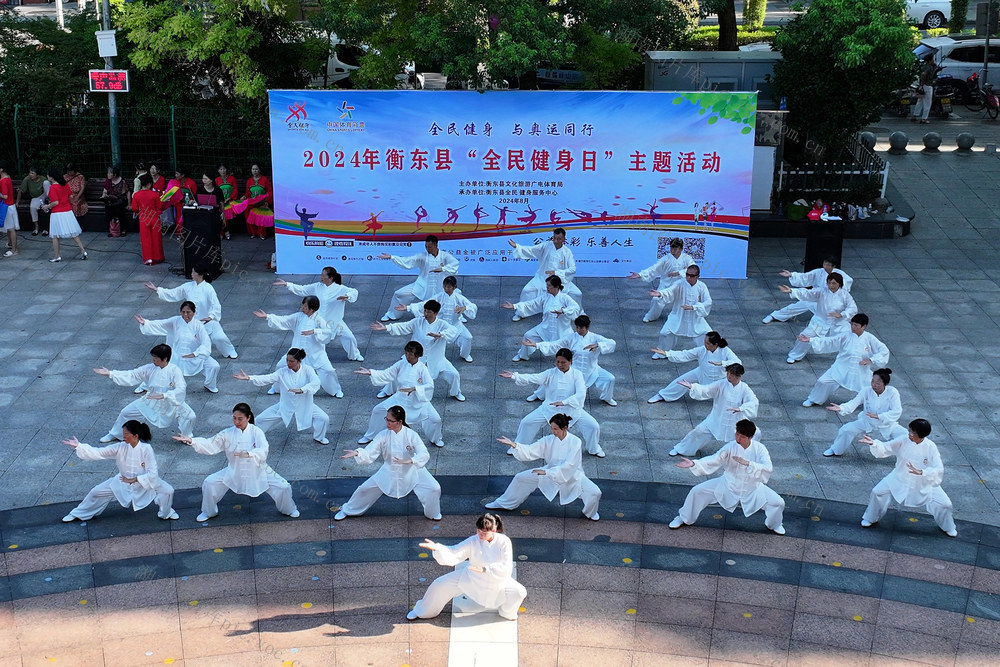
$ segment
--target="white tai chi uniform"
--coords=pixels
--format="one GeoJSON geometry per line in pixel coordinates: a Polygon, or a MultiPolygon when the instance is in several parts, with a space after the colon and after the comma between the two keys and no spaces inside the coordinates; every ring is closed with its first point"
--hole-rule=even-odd
{"type": "Polygon", "coordinates": [[[166,428],[176,421],[179,430],[182,435],[191,436],[196,415],[186,402],[186,382],[180,368],[172,363],[160,368],[151,363],[129,371],[111,371],[109,377],[118,386],[135,386],[143,383],[147,388],[147,393],[124,407],[108,434],[120,440],[123,438],[122,429],[125,422],[134,418],[160,428],[166,428]],[[163,399],[151,399],[152,395],[162,395],[163,399]]]}
{"type": "MultiPolygon", "coordinates": [[[[671,303],[671,310],[659,334],[659,349],[670,350],[685,344],[692,346],[697,345],[702,337],[712,329],[705,319],[711,311],[712,301],[707,286],[700,280],[691,286],[686,280],[682,280],[671,287],[659,297],[665,303],[671,303]],[[692,306],[693,310],[684,310],[683,305],[692,306]]],[[[652,358],[664,358],[655,353],[652,358]]]]}
{"type": "Polygon", "coordinates": [[[589,518],[597,518],[601,491],[584,473],[582,467],[582,443],[580,438],[568,432],[562,440],[551,434],[529,445],[518,442],[516,447],[510,448],[515,458],[523,462],[544,459],[545,466],[536,466],[516,474],[504,493],[493,502],[507,511],[516,509],[536,488],[550,501],[554,500],[558,492],[560,505],[566,505],[581,497],[584,502],[583,514],[589,518]],[[545,471],[546,475],[537,475],[532,471],[539,468],[545,471]]]}
{"type": "Polygon", "coordinates": [[[218,514],[218,502],[229,490],[256,498],[266,491],[274,501],[277,509],[281,514],[292,515],[297,509],[292,497],[291,485],[266,463],[269,446],[264,432],[254,424],[248,424],[244,431],[235,426],[229,427],[211,438],[192,438],[192,447],[198,454],[213,455],[223,451],[228,461],[228,467],[208,476],[202,484],[203,497],[201,512],[210,518],[218,514]],[[237,455],[248,452],[249,457],[237,455]]]}
{"type": "MultiPolygon", "coordinates": [[[[457,330],[457,336],[455,342],[459,349],[459,356],[467,361],[471,361],[471,354],[472,336],[464,322],[475,319],[478,313],[478,306],[462,294],[461,290],[455,288],[450,296],[443,290],[430,296],[428,300],[435,300],[442,306],[438,316],[457,330]],[[467,309],[461,313],[454,312],[457,307],[464,307],[467,309]]],[[[415,317],[423,317],[425,300],[408,307],[415,317]]]]}
{"type": "Polygon", "coordinates": [[[364,361],[357,344],[357,339],[349,327],[344,321],[345,303],[356,303],[358,296],[358,290],[334,283],[328,286],[320,282],[302,285],[286,281],[286,286],[289,291],[298,296],[316,296],[320,302],[319,315],[328,325],[332,332],[331,342],[339,340],[350,361],[364,361]],[[340,299],[346,296],[346,302],[340,299]]]}
{"type": "Polygon", "coordinates": [[[755,438],[746,450],[734,440],[730,441],[714,454],[694,461],[694,466],[690,470],[695,476],[705,476],[723,468],[723,476],[705,481],[692,488],[678,514],[684,524],[693,524],[702,510],[712,503],[718,503],[725,511],[734,512],[738,504],[742,508],[744,515],[748,517],[763,507],[765,514],[765,526],[773,530],[781,526],[785,501],[765,484],[774,470],[767,449],[755,438]],[[749,465],[744,465],[733,460],[733,456],[748,460],[749,465]]]}
{"type": "Polygon", "coordinates": [[[396,391],[373,408],[368,429],[362,438],[366,442],[372,440],[384,427],[384,417],[389,408],[396,405],[404,408],[408,422],[422,431],[427,440],[439,446],[443,446],[440,415],[430,402],[433,392],[433,380],[426,365],[419,361],[411,365],[404,357],[386,370],[371,370],[371,382],[376,386],[390,384],[396,391]],[[398,390],[411,387],[416,389],[408,394],[398,390]]]}
{"type": "MultiPolygon", "coordinates": [[[[582,294],[578,287],[573,283],[576,271],[575,261],[571,249],[564,243],[561,248],[557,249],[552,241],[546,241],[539,244],[529,246],[517,244],[512,253],[518,258],[527,260],[538,259],[538,267],[536,273],[522,290],[519,301],[531,301],[546,293],[546,285],[545,280],[551,275],[557,275],[563,283],[563,289],[579,306],[579,312],[583,312],[582,299],[582,294]]],[[[518,317],[525,317],[519,313],[518,317]]]]}
{"type": "Polygon", "coordinates": [[[845,424],[840,428],[830,449],[836,455],[842,455],[848,450],[853,442],[857,442],[861,435],[866,434],[888,441],[907,436],[908,430],[897,424],[902,412],[899,390],[891,386],[886,386],[881,395],[875,393],[874,389],[869,386],[849,401],[840,404],[841,410],[839,414],[846,416],[854,412],[859,405],[863,405],[862,412],[855,421],[845,424]],[[877,414],[877,418],[871,418],[867,413],[877,414]]]}
{"type": "Polygon", "coordinates": [[[278,403],[268,408],[255,417],[255,423],[264,432],[280,421],[288,428],[294,424],[298,431],[306,430],[311,424],[315,441],[325,438],[329,425],[329,415],[314,403],[314,394],[320,389],[320,381],[314,369],[302,362],[298,371],[294,371],[286,365],[282,368],[270,374],[249,376],[249,382],[259,387],[278,383],[280,390],[280,399],[278,403]],[[301,395],[290,391],[292,389],[302,389],[301,395]]]}
{"type": "MultiPolygon", "coordinates": [[[[809,290],[796,288],[792,290],[791,296],[803,302],[815,302],[815,312],[806,328],[800,333],[812,338],[837,335],[850,332],[850,320],[858,311],[857,305],[849,292],[842,288],[833,293],[828,289],[813,289],[809,290]],[[832,317],[829,313],[838,313],[841,317],[832,317]]],[[[786,358],[790,361],[798,361],[805,357],[811,345],[797,340],[786,358]]]]}
{"type": "Polygon", "coordinates": [[[687,388],[677,383],[682,380],[703,385],[710,384],[726,377],[726,367],[735,363],[742,363],[736,354],[728,347],[718,346],[715,351],[709,351],[703,344],[691,349],[682,351],[667,351],[667,360],[676,363],[683,363],[697,360],[698,364],[696,368],[684,373],[659,391],[657,395],[665,401],[676,401],[687,393],[687,388]]]}
{"type": "Polygon", "coordinates": [[[196,307],[196,315],[199,319],[212,318],[204,325],[212,341],[223,356],[230,358],[237,358],[237,351],[221,326],[221,305],[215,289],[209,282],[204,280],[200,284],[192,280],[177,287],[170,289],[159,287],[155,290],[160,299],[169,302],[181,302],[188,300],[194,303],[196,307]]]}
{"type": "Polygon", "coordinates": [[[890,353],[887,347],[873,335],[865,330],[859,337],[852,332],[830,337],[820,337],[811,339],[810,344],[814,353],[821,354],[837,352],[837,357],[834,363],[817,381],[806,400],[816,405],[825,405],[839,385],[853,392],[860,392],[870,385],[874,369],[883,368],[887,365],[890,353]],[[859,363],[864,359],[869,359],[870,363],[866,365],[859,363]]]}
{"type": "Polygon", "coordinates": [[[673,447],[674,453],[686,456],[692,456],[714,439],[725,442],[732,438],[735,428],[736,422],[742,419],[753,419],[757,416],[759,402],[755,394],[742,380],[734,386],[727,378],[708,385],[693,383],[688,393],[692,399],[699,400],[713,399],[712,409],[708,416],[673,447]]]}
{"type": "Polygon", "coordinates": [[[510,620],[516,619],[521,604],[527,595],[526,589],[513,578],[513,561],[511,541],[507,536],[496,532],[491,543],[480,539],[476,534],[452,547],[440,547],[431,552],[435,560],[443,566],[451,567],[468,560],[470,566],[485,568],[485,572],[476,572],[461,568],[439,577],[430,585],[422,598],[416,602],[412,612],[419,618],[432,618],[438,616],[446,604],[458,595],[463,594],[482,607],[497,609],[500,616],[510,620]]]}
{"type": "Polygon", "coordinates": [[[213,390],[217,390],[217,381],[220,365],[211,355],[211,339],[205,327],[196,315],[187,323],[180,315],[161,320],[146,320],[140,327],[140,332],[145,335],[166,335],[166,343],[172,349],[171,362],[177,365],[186,377],[204,373],[204,386],[213,390]],[[193,358],[185,358],[189,354],[195,354],[193,358]]]}
{"type": "Polygon", "coordinates": [[[112,458],[116,460],[119,473],[94,487],[80,504],[68,514],[82,520],[88,520],[102,513],[113,498],[124,508],[132,507],[134,511],[139,511],[155,501],[159,509],[158,514],[159,518],[168,519],[173,513],[172,502],[174,490],[171,485],[159,478],[155,456],[152,448],[148,443],[140,441],[134,448],[125,441],[98,448],[81,442],[76,448],[76,454],[81,460],[94,461],[112,458]],[[121,477],[136,478],[136,482],[131,484],[122,481],[121,477]]]}
{"type": "Polygon", "coordinates": [[[436,292],[442,278],[447,275],[456,275],[459,269],[459,261],[449,253],[439,249],[436,256],[424,252],[408,257],[402,257],[394,255],[390,256],[391,262],[404,269],[419,269],[417,280],[396,290],[382,320],[396,320],[399,313],[394,309],[398,305],[407,305],[417,301],[425,301],[431,293],[436,292]]]}
{"type": "Polygon", "coordinates": [[[521,420],[515,441],[521,443],[534,442],[540,428],[546,427],[551,417],[559,412],[571,417],[571,426],[578,427],[589,454],[601,456],[604,452],[600,445],[600,425],[583,407],[586,397],[587,387],[582,373],[573,366],[565,373],[557,368],[551,368],[541,373],[531,374],[513,373],[512,378],[518,386],[539,385],[544,394],[541,405],[521,420]],[[549,404],[562,401],[563,406],[556,407],[549,404]]]}
{"type": "MultiPolygon", "coordinates": [[[[318,311],[310,316],[300,311],[284,316],[268,314],[266,319],[270,329],[289,330],[293,332],[293,339],[290,347],[305,350],[307,363],[316,371],[323,389],[332,396],[343,393],[336,371],[327,356],[326,345],[331,339],[332,331],[329,326],[319,315],[318,311]],[[301,332],[313,330],[311,335],[305,335],[301,332]]],[[[278,362],[276,370],[288,367],[284,358],[278,362]]]]}
{"type": "Polygon", "coordinates": [[[912,442],[907,434],[888,442],[876,440],[870,448],[873,455],[877,458],[897,457],[894,469],[873,488],[863,519],[871,523],[876,523],[884,516],[893,498],[904,507],[924,507],[943,531],[950,532],[956,529],[953,517],[953,504],[941,487],[944,469],[937,447],[928,437],[917,443],[912,442]],[[918,475],[910,473],[907,468],[907,462],[923,473],[918,475]]]}
{"type": "MultiPolygon", "coordinates": [[[[827,283],[829,275],[824,268],[820,267],[804,273],[792,272],[789,278],[789,285],[794,288],[811,288],[815,290],[829,290],[827,283]]],[[[774,321],[787,321],[801,314],[808,312],[816,312],[815,301],[796,300],[780,309],[772,311],[769,315],[774,321]]],[[[844,283],[841,289],[850,292],[853,279],[840,269],[833,270],[842,276],[844,283]]]]}
{"type": "MultiPolygon", "coordinates": [[[[457,396],[461,394],[461,383],[459,373],[455,367],[445,356],[447,343],[457,340],[458,331],[439,316],[432,324],[428,322],[421,311],[419,316],[407,321],[387,324],[386,329],[390,335],[399,336],[407,335],[410,340],[420,343],[424,351],[421,361],[426,365],[433,380],[440,378],[448,385],[448,396],[457,396]],[[430,333],[442,334],[440,338],[433,338],[430,333]]],[[[394,389],[390,384],[382,388],[382,394],[390,394],[394,389]]]]}
{"type": "MultiPolygon", "coordinates": [[[[649,283],[658,277],[659,283],[656,289],[662,293],[668,290],[674,285],[680,282],[684,282],[684,275],[687,267],[695,263],[691,256],[683,252],[676,258],[669,252],[653,265],[643,270],[638,272],[640,279],[649,283]]],[[[643,318],[644,323],[658,320],[663,310],[669,303],[660,298],[652,297],[648,311],[643,318]]]]}
{"type": "MultiPolygon", "coordinates": [[[[553,296],[547,290],[540,296],[532,300],[519,302],[513,305],[516,315],[521,319],[538,313],[542,313],[542,322],[530,329],[524,334],[523,338],[538,342],[545,340],[557,340],[574,332],[573,321],[581,312],[578,304],[564,290],[553,296]],[[561,311],[560,315],[552,311],[561,311]]],[[[534,348],[521,345],[513,360],[518,361],[526,360],[534,353],[534,348]]]]}
{"type": "Polygon", "coordinates": [[[383,494],[393,498],[403,498],[412,491],[421,503],[426,517],[432,519],[441,519],[440,507],[441,487],[425,466],[430,457],[426,447],[417,433],[404,425],[398,433],[386,428],[376,435],[374,440],[365,447],[357,449],[355,460],[358,465],[369,465],[382,457],[383,463],[378,470],[358,487],[341,509],[347,516],[357,516],[365,513],[383,494]],[[396,463],[393,459],[408,460],[408,463],[396,463]]]}
{"type": "MultiPolygon", "coordinates": [[[[545,356],[553,356],[562,348],[570,349],[573,353],[573,366],[583,373],[587,388],[596,385],[600,393],[600,399],[607,402],[613,402],[615,376],[599,365],[599,357],[604,354],[611,354],[616,348],[616,341],[588,330],[587,336],[581,336],[576,331],[555,341],[543,341],[537,343],[538,350],[545,356]],[[592,351],[583,348],[596,343],[598,348],[592,351]]],[[[532,395],[537,398],[542,398],[543,390],[541,386],[532,395]]]]}

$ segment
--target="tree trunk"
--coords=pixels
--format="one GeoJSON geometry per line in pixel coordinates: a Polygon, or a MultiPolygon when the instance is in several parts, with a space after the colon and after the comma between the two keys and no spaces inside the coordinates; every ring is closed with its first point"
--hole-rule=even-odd
{"type": "Polygon", "coordinates": [[[737,26],[735,14],[735,7],[734,0],[726,0],[723,10],[718,13],[719,31],[718,51],[734,51],[738,50],[737,41],[737,26]]]}

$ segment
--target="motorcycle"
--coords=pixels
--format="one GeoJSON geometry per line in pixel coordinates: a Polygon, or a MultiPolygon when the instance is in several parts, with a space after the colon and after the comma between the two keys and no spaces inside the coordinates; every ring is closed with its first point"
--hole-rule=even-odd
{"type": "MultiPolygon", "coordinates": [[[[938,78],[933,85],[934,91],[930,114],[936,117],[947,118],[952,111],[953,103],[958,87],[952,77],[946,75],[938,78]]],[[[889,105],[889,110],[894,112],[901,117],[906,117],[911,114],[911,110],[916,103],[918,95],[921,91],[921,86],[914,84],[907,88],[896,91],[894,102],[889,105]]]]}

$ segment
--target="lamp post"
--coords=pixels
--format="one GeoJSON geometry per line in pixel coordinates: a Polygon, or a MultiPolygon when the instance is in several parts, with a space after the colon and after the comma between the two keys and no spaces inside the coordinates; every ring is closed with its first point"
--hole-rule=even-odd
{"type": "MultiPolygon", "coordinates": [[[[110,27],[110,0],[102,0],[102,26],[104,34],[104,39],[99,34],[99,54],[104,58],[106,70],[113,70],[113,56],[118,55],[114,39],[114,32],[110,27]]],[[[116,93],[109,91],[108,97],[109,125],[112,161],[113,165],[121,165],[121,151],[117,113],[116,93]]]]}

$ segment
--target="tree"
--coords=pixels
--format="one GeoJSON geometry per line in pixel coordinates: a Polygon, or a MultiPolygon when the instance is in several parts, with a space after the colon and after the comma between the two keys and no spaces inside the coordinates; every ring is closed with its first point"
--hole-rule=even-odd
{"type": "Polygon", "coordinates": [[[776,34],[775,47],[783,56],[775,65],[774,80],[775,94],[786,98],[789,114],[788,125],[800,135],[808,134],[811,152],[834,155],[848,137],[879,118],[884,104],[891,99],[893,91],[907,87],[917,74],[917,63],[911,51],[914,46],[912,32],[905,19],[903,0],[813,0],[808,10],[791,21],[776,34]]]}
{"type": "Polygon", "coordinates": [[[718,51],[738,51],[737,36],[737,27],[735,15],[735,5],[734,0],[700,0],[701,16],[716,14],[718,18],[719,34],[718,51]]]}
{"type": "Polygon", "coordinates": [[[950,17],[945,17],[948,21],[948,33],[961,33],[965,28],[967,17],[969,0],[952,0],[951,5],[951,12],[950,17]]]}
{"type": "Polygon", "coordinates": [[[745,0],[743,11],[743,27],[754,30],[760,29],[763,25],[766,12],[767,0],[745,0]]]}

